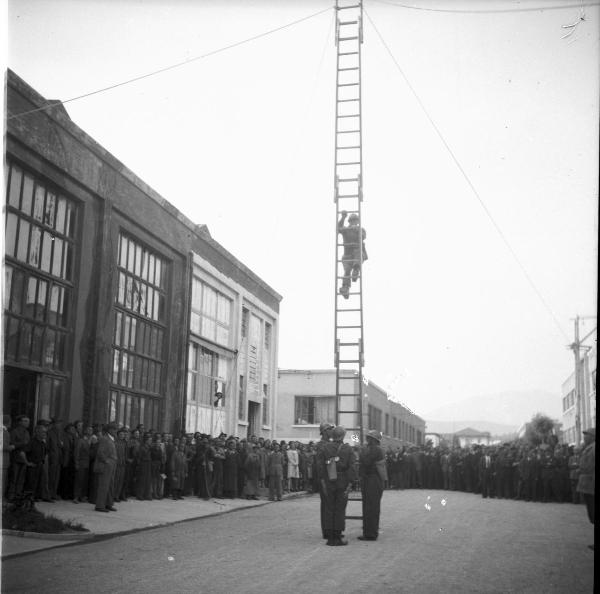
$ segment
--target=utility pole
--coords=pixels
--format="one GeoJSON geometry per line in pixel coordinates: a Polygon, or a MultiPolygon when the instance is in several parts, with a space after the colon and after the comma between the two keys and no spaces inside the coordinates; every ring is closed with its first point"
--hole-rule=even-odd
{"type": "Polygon", "coordinates": [[[576,443],[579,446],[582,440],[582,396],[585,390],[582,381],[582,364],[580,353],[581,349],[590,350],[591,347],[582,344],[596,329],[591,330],[583,339],[580,339],[580,327],[579,329],[580,320],[591,319],[596,319],[596,316],[577,316],[574,320],[574,342],[568,347],[573,351],[575,360],[574,383],[575,417],[576,443]]]}

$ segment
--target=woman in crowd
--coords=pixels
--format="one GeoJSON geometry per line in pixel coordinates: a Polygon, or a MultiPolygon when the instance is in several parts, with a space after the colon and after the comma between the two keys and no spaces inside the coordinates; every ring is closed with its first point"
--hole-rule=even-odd
{"type": "Polygon", "coordinates": [[[152,459],[151,455],[152,437],[150,434],[145,434],[143,441],[138,450],[138,454],[136,464],[136,498],[139,500],[152,500],[152,459]]]}
{"type": "Polygon", "coordinates": [[[93,434],[93,430],[91,426],[87,426],[83,430],[82,434],[77,436],[74,452],[75,478],[73,502],[78,503],[87,499],[89,475],[91,438],[93,434]]]}
{"type": "Polygon", "coordinates": [[[151,467],[151,473],[152,495],[153,499],[163,499],[163,477],[165,460],[163,451],[160,442],[160,434],[156,433],[153,438],[150,449],[151,467]]]}
{"type": "Polygon", "coordinates": [[[187,460],[185,452],[185,444],[181,443],[180,445],[179,442],[176,449],[174,443],[169,466],[171,472],[170,479],[170,486],[173,500],[183,499],[183,487],[188,470],[187,465],[187,460]]]}
{"type": "Polygon", "coordinates": [[[238,476],[238,453],[236,449],[236,445],[235,440],[232,439],[227,443],[227,447],[225,451],[225,458],[223,462],[223,496],[226,498],[237,498],[238,476]]]}
{"type": "Polygon", "coordinates": [[[256,447],[252,442],[248,446],[248,451],[244,463],[244,467],[246,478],[245,493],[246,499],[252,499],[256,500],[259,499],[258,494],[258,488],[260,472],[260,458],[256,451],[256,447]]]}
{"type": "Polygon", "coordinates": [[[275,442],[272,450],[268,457],[267,466],[267,472],[269,480],[269,500],[274,501],[276,496],[278,502],[282,500],[283,463],[284,456],[280,450],[280,446],[275,442]]]}
{"type": "Polygon", "coordinates": [[[299,470],[299,459],[297,450],[294,442],[290,442],[289,447],[286,452],[287,458],[287,472],[288,490],[294,492],[298,490],[298,481],[300,477],[299,470]]]}

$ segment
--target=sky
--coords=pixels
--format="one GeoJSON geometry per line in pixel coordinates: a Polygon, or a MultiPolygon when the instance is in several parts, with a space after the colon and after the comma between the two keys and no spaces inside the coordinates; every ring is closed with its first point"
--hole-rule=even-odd
{"type": "MultiPolygon", "coordinates": [[[[362,210],[369,259],[363,268],[365,375],[421,416],[448,402],[508,391],[545,390],[560,398],[561,384],[572,371],[573,317],[597,312],[599,3],[576,0],[366,0],[362,63],[364,200],[362,210]]],[[[214,238],[283,296],[280,313],[279,368],[333,368],[335,205],[333,201],[335,58],[333,0],[10,0],[6,17],[6,64],[47,99],[67,100],[185,61],[184,66],[64,104],[72,120],[195,223],[206,224],[214,238]]],[[[582,335],[596,326],[595,319],[582,324],[582,335]]]]}

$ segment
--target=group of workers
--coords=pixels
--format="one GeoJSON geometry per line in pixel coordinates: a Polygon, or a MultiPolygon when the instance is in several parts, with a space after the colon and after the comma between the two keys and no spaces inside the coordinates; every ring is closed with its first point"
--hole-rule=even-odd
{"type": "MultiPolygon", "coordinates": [[[[354,448],[343,441],[346,431],[342,426],[335,426],[323,422],[320,426],[321,440],[317,443],[316,460],[316,470],[320,488],[321,506],[320,514],[322,535],[328,546],[343,546],[349,543],[343,536],[348,497],[356,481],[356,456],[354,448]]],[[[363,532],[359,540],[372,541],[377,540],[379,529],[380,503],[384,488],[385,470],[385,454],[380,445],[381,433],[373,430],[368,432],[366,446],[360,450],[358,458],[358,472],[362,485],[362,506],[363,532]]]]}

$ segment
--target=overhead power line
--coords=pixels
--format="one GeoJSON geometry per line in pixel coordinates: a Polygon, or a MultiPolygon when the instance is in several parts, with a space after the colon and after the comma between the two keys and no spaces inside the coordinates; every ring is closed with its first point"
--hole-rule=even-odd
{"type": "Polygon", "coordinates": [[[422,6],[410,5],[399,3],[392,0],[371,0],[379,3],[400,8],[432,12],[463,14],[486,14],[509,13],[536,12],[551,10],[556,10],[575,9],[581,7],[600,6],[600,2],[585,2],[569,4],[555,5],[542,4],[534,7],[526,7],[526,6],[510,8],[498,9],[491,8],[487,9],[457,9],[447,8],[447,9],[422,6]]]}
{"type": "Polygon", "coordinates": [[[461,173],[489,219],[518,265],[534,292],[537,296],[552,318],[556,326],[566,340],[570,340],[562,327],[556,316],[533,281],[528,272],[483,200],[467,174],[455,155],[436,124],[429,114],[426,108],[413,87],[387,44],[374,23],[366,9],[364,11],[369,21],[386,50],[390,56],[411,92],[457,167],[461,173]]]}
{"type": "Polygon", "coordinates": [[[9,120],[52,108],[58,105],[62,105],[108,91],[123,86],[187,65],[191,63],[223,52],[232,49],[293,26],[329,11],[333,8],[329,7],[320,11],[248,38],[211,51],[205,54],[193,57],[188,59],[130,79],[105,87],[74,97],[64,100],[52,102],[51,104],[9,116],[6,120],[9,120]]]}

